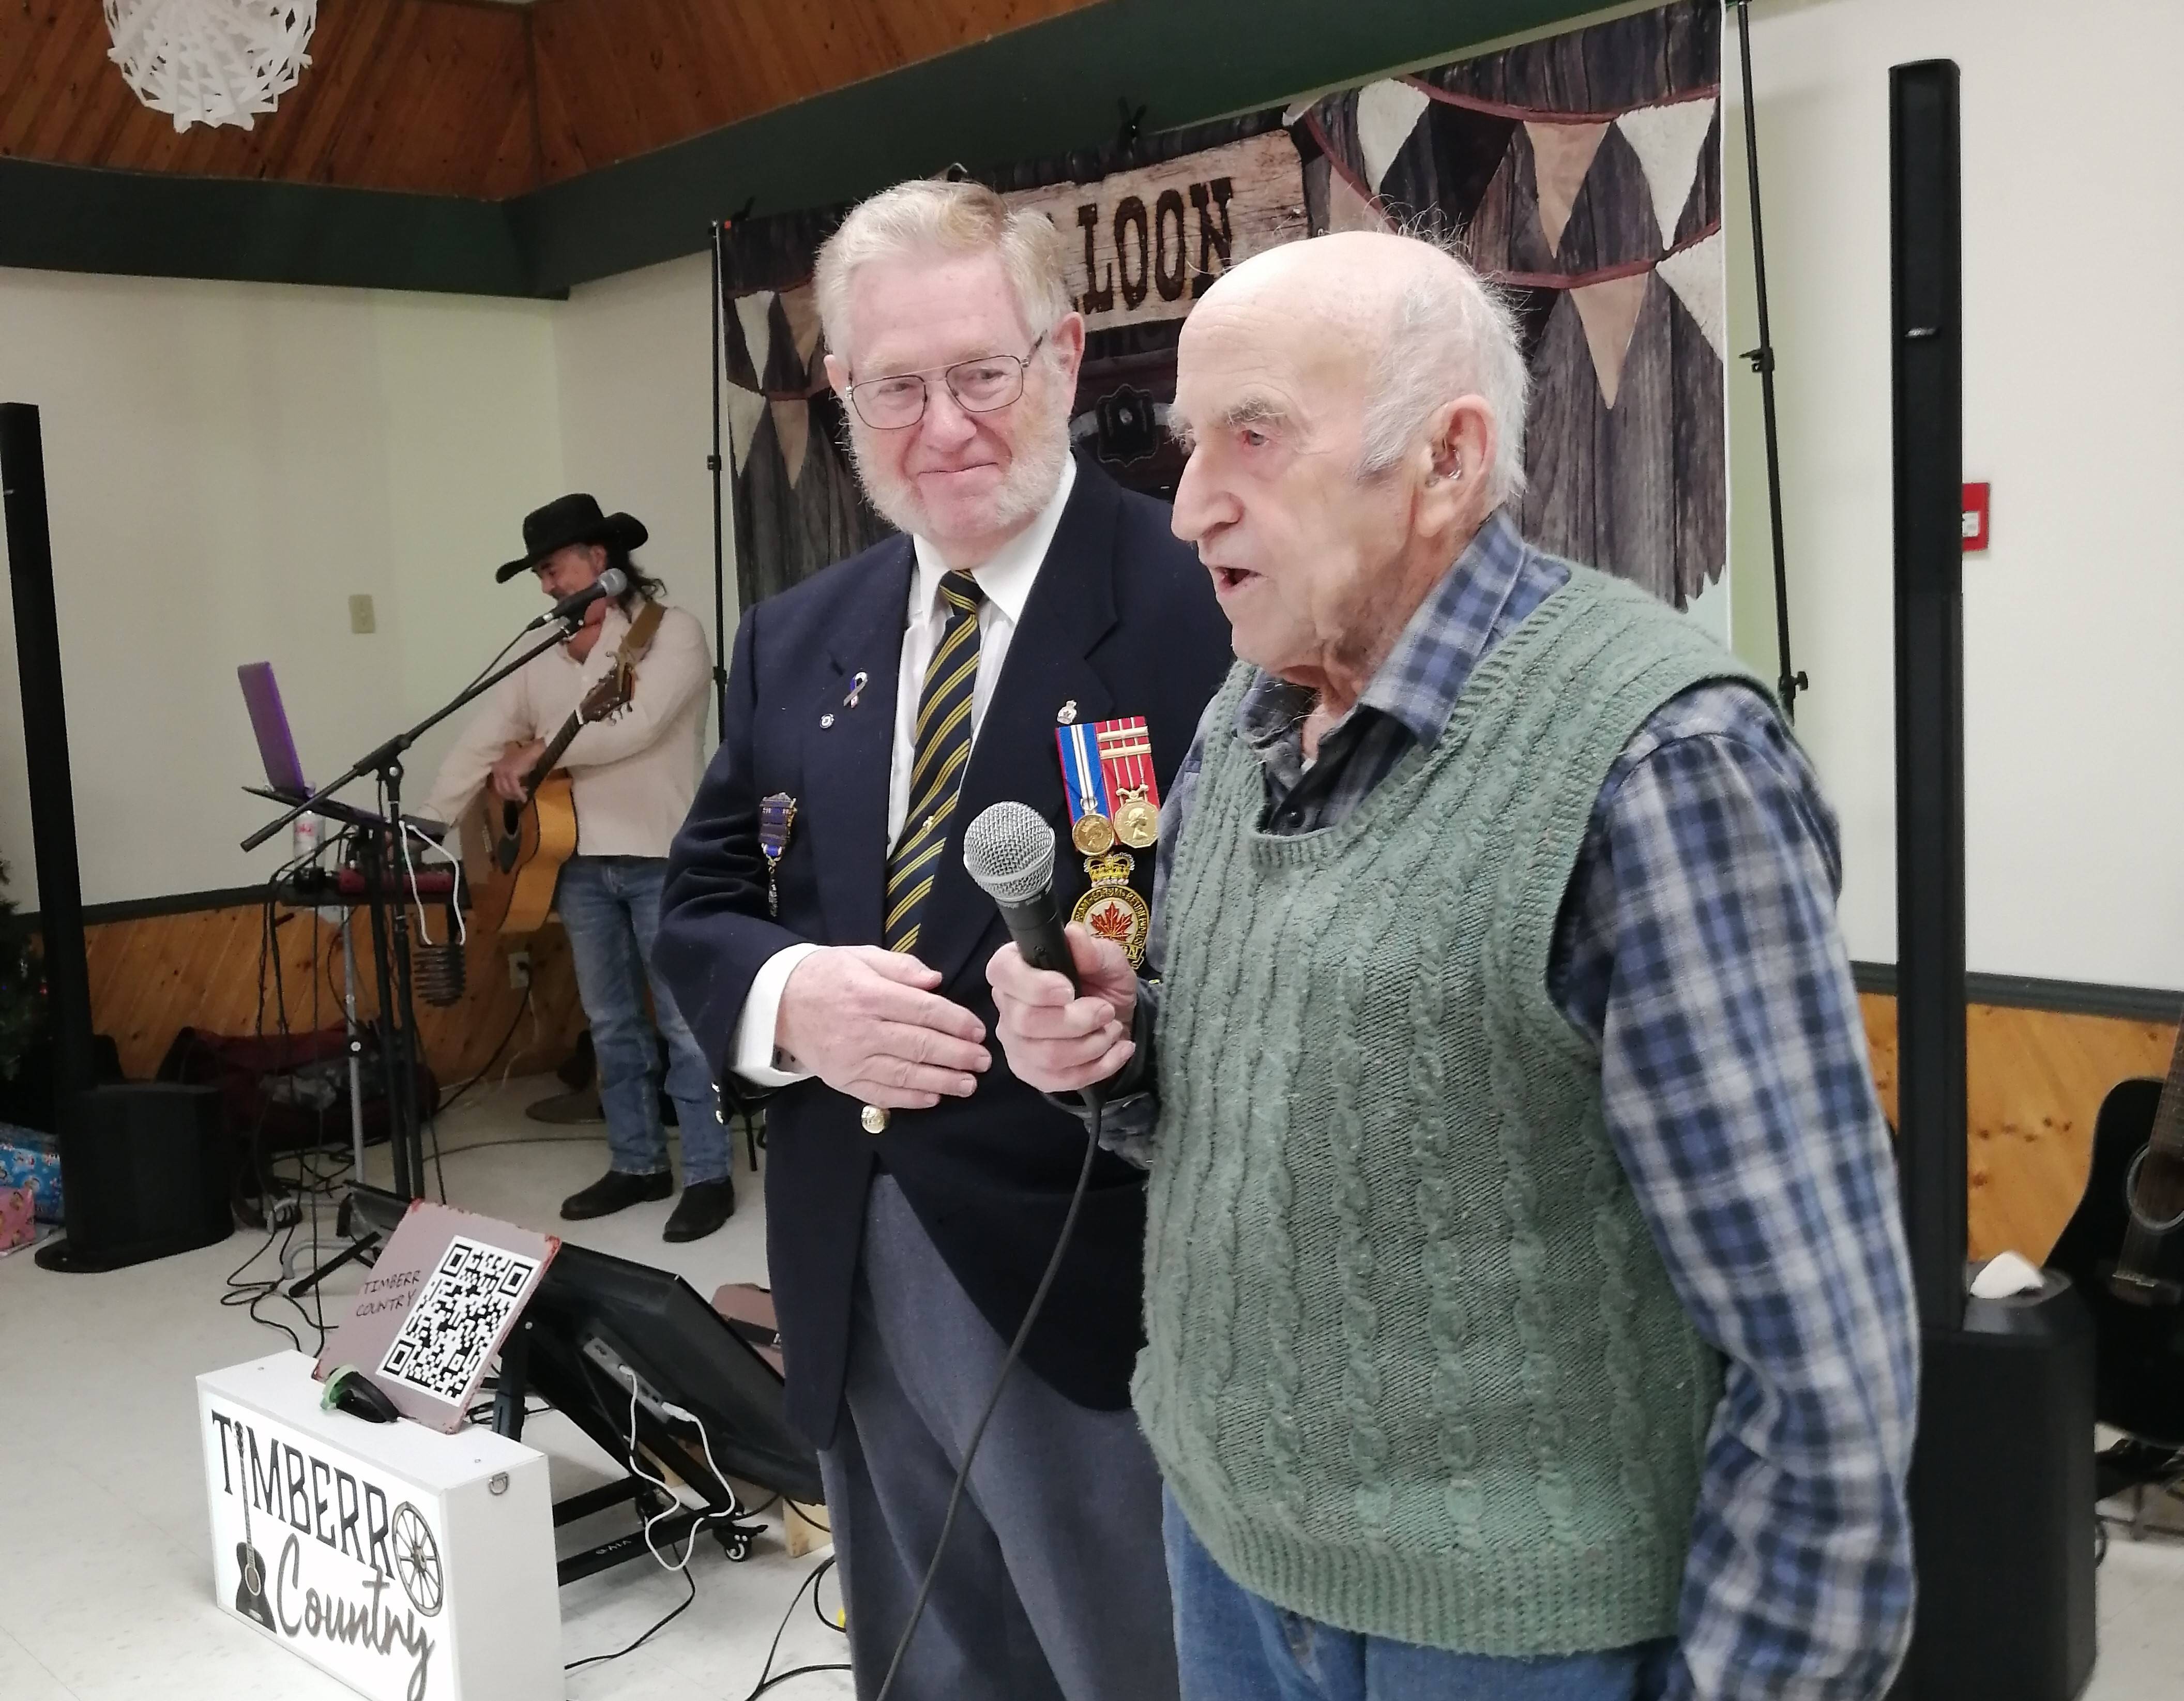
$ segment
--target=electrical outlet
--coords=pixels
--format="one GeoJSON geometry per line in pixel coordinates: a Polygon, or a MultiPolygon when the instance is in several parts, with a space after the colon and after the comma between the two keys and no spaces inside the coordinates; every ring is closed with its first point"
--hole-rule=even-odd
{"type": "Polygon", "coordinates": [[[370,594],[355,594],[348,598],[350,627],[353,634],[370,634],[376,632],[376,617],[373,600],[370,594]]]}
{"type": "Polygon", "coordinates": [[[532,984],[532,962],[527,948],[509,951],[508,957],[509,982],[512,990],[524,990],[532,984]]]}

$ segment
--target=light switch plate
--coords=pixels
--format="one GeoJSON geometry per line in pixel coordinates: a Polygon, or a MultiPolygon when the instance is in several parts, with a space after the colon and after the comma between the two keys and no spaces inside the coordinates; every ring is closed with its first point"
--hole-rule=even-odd
{"type": "Polygon", "coordinates": [[[373,600],[370,594],[355,594],[348,598],[350,630],[356,634],[369,634],[376,632],[376,619],[373,600]]]}

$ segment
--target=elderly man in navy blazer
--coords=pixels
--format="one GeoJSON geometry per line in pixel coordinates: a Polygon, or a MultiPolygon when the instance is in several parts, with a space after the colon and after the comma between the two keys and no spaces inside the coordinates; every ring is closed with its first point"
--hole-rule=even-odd
{"type": "MultiPolygon", "coordinates": [[[[860,1695],[871,1701],[911,1611],[970,1435],[1056,1242],[1084,1153],[1084,1126],[1015,1078],[989,1042],[995,1016],[983,966],[1007,934],[961,864],[962,829],[991,803],[1015,799],[1041,811],[1062,834],[1056,898],[1102,933],[1140,949],[1157,803],[1231,655],[1206,573],[1171,533],[1169,511],[1070,457],[1069,418],[1086,333],[1065,286],[1064,242],[1043,215],[1015,213],[977,184],[913,181],[855,209],[819,257],[816,292],[864,490],[902,533],[747,611],[735,642],[722,742],[671,857],[655,959],[716,1068],[769,1088],[768,1243],[794,1419],[820,1447],[860,1695]]],[[[1128,1408],[1128,1378],[1140,1341],[1143,1175],[1102,1152],[1068,1254],[981,1447],[927,1609],[892,1694],[900,1701],[1160,1701],[1178,1690],[1155,1471],[1128,1408]]]]}

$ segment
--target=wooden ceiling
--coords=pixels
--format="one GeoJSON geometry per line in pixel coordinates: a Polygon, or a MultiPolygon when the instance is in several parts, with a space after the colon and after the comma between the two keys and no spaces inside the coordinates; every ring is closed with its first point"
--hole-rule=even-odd
{"type": "Polygon", "coordinates": [[[294,90],[252,129],[198,126],[177,134],[169,118],[142,107],[106,55],[110,44],[98,0],[5,0],[0,6],[0,156],[80,165],[505,199],[1100,1],[1096,0],[544,0],[514,6],[488,0],[320,0],[309,65],[294,90]]]}

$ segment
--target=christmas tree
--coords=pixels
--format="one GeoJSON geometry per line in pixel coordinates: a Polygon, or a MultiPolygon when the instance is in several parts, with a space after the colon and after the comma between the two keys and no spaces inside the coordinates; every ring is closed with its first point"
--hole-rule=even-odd
{"type": "MultiPolygon", "coordinates": [[[[34,941],[34,930],[18,912],[14,901],[0,892],[0,1079],[14,1079],[27,1049],[41,1036],[45,1023],[45,1000],[42,968],[34,941]]],[[[0,862],[0,887],[5,884],[8,875],[4,862],[0,862]]]]}

